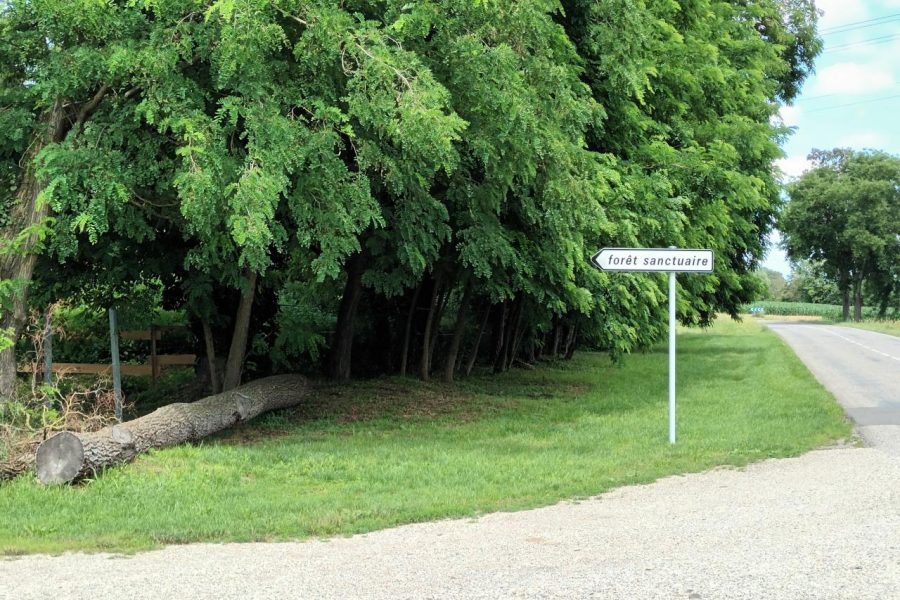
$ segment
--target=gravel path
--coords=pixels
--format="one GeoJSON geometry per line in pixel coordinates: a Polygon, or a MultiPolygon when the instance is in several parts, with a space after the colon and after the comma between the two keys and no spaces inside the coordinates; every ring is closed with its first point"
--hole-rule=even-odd
{"type": "Polygon", "coordinates": [[[622,488],[590,500],[513,513],[490,514],[481,518],[411,525],[355,537],[302,543],[175,546],[130,557],[72,554],[57,557],[31,556],[0,561],[0,597],[19,600],[51,598],[82,599],[319,598],[694,598],[875,599],[900,598],[900,458],[874,448],[844,448],[813,452],[798,458],[765,461],[741,470],[716,470],[701,474],[667,478],[650,485],[622,488]]]}

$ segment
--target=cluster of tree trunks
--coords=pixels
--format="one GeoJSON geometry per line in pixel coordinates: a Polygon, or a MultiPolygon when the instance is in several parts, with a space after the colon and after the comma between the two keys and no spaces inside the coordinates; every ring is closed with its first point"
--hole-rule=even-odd
{"type": "Polygon", "coordinates": [[[497,303],[477,294],[470,273],[454,274],[444,269],[426,275],[417,286],[407,291],[404,302],[386,302],[375,292],[362,284],[363,271],[361,255],[357,254],[348,262],[347,275],[335,330],[331,340],[329,374],[334,380],[347,381],[351,375],[393,373],[405,376],[415,372],[424,382],[436,375],[449,384],[458,376],[469,376],[476,364],[486,365],[496,372],[503,372],[516,365],[527,366],[543,358],[571,358],[578,345],[576,318],[572,315],[556,315],[551,330],[544,332],[535,330],[533,315],[537,309],[522,295],[497,303]],[[367,323],[376,334],[356,335],[354,323],[367,323]]]}
{"type": "Polygon", "coordinates": [[[147,450],[201,440],[207,436],[272,410],[287,408],[298,404],[308,396],[307,379],[296,375],[280,375],[254,381],[229,391],[210,396],[193,403],[178,403],[165,406],[143,417],[88,433],[61,432],[47,439],[38,446],[35,458],[37,477],[43,484],[70,483],[91,476],[107,467],[127,462],[147,450]]]}

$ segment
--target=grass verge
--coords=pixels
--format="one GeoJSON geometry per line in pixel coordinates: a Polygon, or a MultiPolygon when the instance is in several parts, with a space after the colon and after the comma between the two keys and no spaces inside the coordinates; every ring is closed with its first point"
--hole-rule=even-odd
{"type": "Polygon", "coordinates": [[[667,475],[704,470],[719,465],[739,465],[769,457],[795,455],[849,435],[850,429],[839,407],[780,340],[757,324],[723,322],[706,331],[683,331],[679,336],[679,443],[673,447],[667,443],[666,348],[628,358],[623,366],[612,365],[603,354],[581,353],[573,361],[492,377],[474,377],[454,387],[408,380],[382,379],[341,387],[319,386],[315,401],[297,410],[275,414],[201,444],[152,452],[81,487],[42,487],[24,477],[0,487],[0,553],[59,552],[67,549],[133,551],[175,542],[278,540],[357,533],[412,522],[547,505],[563,499],[590,496],[620,485],[648,482],[667,475]]]}
{"type": "Polygon", "coordinates": [[[850,322],[836,323],[845,326],[868,330],[895,336],[900,336],[900,320],[884,320],[880,321],[877,320],[873,321],[850,322]]]}

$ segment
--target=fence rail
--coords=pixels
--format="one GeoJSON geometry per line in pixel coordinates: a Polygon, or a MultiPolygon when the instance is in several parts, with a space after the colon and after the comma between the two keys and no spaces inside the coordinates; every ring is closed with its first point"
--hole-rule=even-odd
{"type": "MultiPolygon", "coordinates": [[[[123,375],[133,375],[137,376],[148,375],[159,375],[162,367],[169,366],[193,366],[196,361],[196,354],[181,354],[177,355],[157,355],[156,360],[156,373],[152,362],[141,364],[121,364],[121,371],[123,375]]],[[[52,372],[58,374],[112,374],[112,364],[88,363],[52,363],[52,372]]],[[[26,364],[17,369],[23,373],[41,372],[45,369],[42,365],[26,364]]]]}
{"type": "MultiPolygon", "coordinates": [[[[142,364],[120,364],[121,374],[132,376],[152,376],[154,379],[160,375],[163,368],[171,366],[193,366],[197,358],[195,354],[157,354],[157,344],[167,332],[189,330],[183,326],[154,326],[146,330],[129,330],[118,332],[119,337],[126,340],[141,341],[151,341],[150,360],[142,364]]],[[[43,364],[33,363],[20,365],[18,371],[24,373],[44,372],[47,376],[48,371],[57,374],[82,374],[111,375],[114,367],[111,363],[63,363],[53,362],[48,352],[43,364]]],[[[46,333],[45,347],[48,351],[51,346],[47,342],[52,342],[52,334],[46,333]]]]}

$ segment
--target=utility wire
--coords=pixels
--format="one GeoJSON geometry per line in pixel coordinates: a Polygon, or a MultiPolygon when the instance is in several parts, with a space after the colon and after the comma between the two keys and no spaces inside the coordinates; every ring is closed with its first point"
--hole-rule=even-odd
{"type": "Polygon", "coordinates": [[[890,100],[900,98],[900,94],[890,96],[860,101],[827,107],[818,108],[805,111],[807,113],[812,113],[828,111],[848,107],[890,100]]]}
{"type": "MultiPolygon", "coordinates": [[[[812,96],[803,96],[802,99],[804,102],[813,100],[817,100],[837,96],[843,96],[847,94],[843,92],[836,92],[834,93],[823,94],[812,96]]],[[[882,91],[891,91],[895,90],[899,87],[895,85],[890,88],[886,90],[879,90],[882,91]]],[[[864,95],[869,95],[868,93],[864,95]]]]}
{"type": "Polygon", "coordinates": [[[822,36],[839,35],[849,32],[867,28],[876,27],[884,25],[888,25],[897,21],[900,20],[900,16],[887,20],[878,22],[845,29],[828,33],[821,33],[822,36]]]}
{"type": "Polygon", "coordinates": [[[831,97],[840,95],[844,95],[843,94],[837,93],[827,93],[829,94],[824,94],[813,96],[806,97],[806,96],[802,97],[803,101],[806,101],[819,99],[831,97]]]}
{"type": "Polygon", "coordinates": [[[819,32],[819,33],[823,35],[858,29],[881,24],[880,22],[889,22],[898,18],[900,18],[900,12],[860,21],[853,22],[825,29],[819,32]]]}
{"type": "Polygon", "coordinates": [[[873,45],[888,42],[900,38],[900,34],[892,34],[884,36],[842,44],[834,46],[827,46],[823,52],[823,54],[855,47],[873,45]]]}

